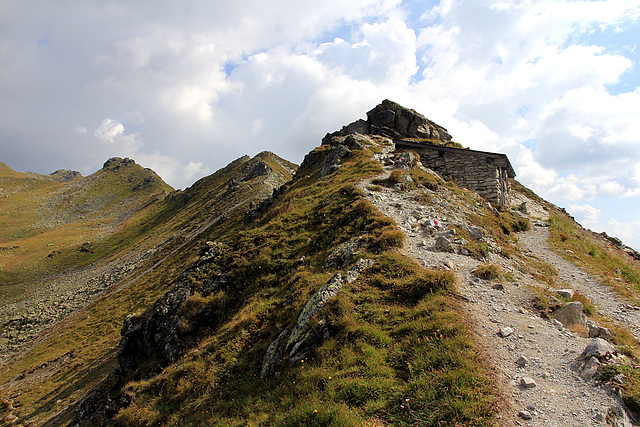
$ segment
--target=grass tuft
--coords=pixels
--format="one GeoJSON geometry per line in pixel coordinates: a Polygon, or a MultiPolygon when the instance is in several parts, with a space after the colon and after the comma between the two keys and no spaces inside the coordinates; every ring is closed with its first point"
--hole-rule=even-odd
{"type": "Polygon", "coordinates": [[[475,276],[485,280],[497,280],[501,278],[503,274],[501,269],[498,265],[494,264],[483,264],[478,267],[472,272],[475,276]]]}

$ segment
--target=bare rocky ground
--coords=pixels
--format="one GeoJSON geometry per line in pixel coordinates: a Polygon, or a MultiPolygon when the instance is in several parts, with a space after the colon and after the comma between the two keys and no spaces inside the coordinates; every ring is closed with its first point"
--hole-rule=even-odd
{"type": "MultiPolygon", "coordinates": [[[[498,265],[513,278],[513,282],[486,281],[475,277],[471,272],[482,263],[472,257],[438,250],[435,246],[437,233],[456,225],[468,224],[464,215],[475,208],[450,202],[451,196],[441,192],[432,194],[431,204],[420,204],[415,201],[416,192],[384,187],[371,191],[371,179],[360,185],[370,201],[385,214],[395,219],[407,236],[403,251],[426,267],[440,269],[452,269],[459,278],[458,291],[476,342],[487,362],[493,369],[504,400],[500,416],[504,425],[561,426],[633,425],[616,391],[611,386],[592,380],[586,381],[572,367],[591,340],[548,320],[542,318],[534,307],[535,287],[547,287],[527,274],[516,262],[491,252],[487,261],[498,265]],[[430,220],[440,221],[439,230],[424,226],[430,220]]],[[[575,266],[551,251],[547,243],[548,231],[543,222],[548,214],[543,208],[519,193],[515,203],[526,201],[533,228],[518,235],[519,244],[527,255],[546,261],[557,269],[562,282],[591,299],[600,313],[625,325],[638,337],[640,321],[640,313],[600,283],[600,279],[575,266]]],[[[390,154],[384,153],[376,156],[386,168],[386,176],[399,165],[394,164],[390,154]]]]}
{"type": "Polygon", "coordinates": [[[46,280],[43,285],[26,298],[14,303],[0,306],[0,324],[5,325],[0,332],[0,366],[4,365],[12,355],[33,344],[35,340],[43,335],[46,330],[79,310],[103,293],[107,289],[120,282],[148,261],[155,254],[159,247],[148,249],[142,249],[131,253],[126,256],[107,263],[97,263],[81,269],[67,271],[46,280]]]}

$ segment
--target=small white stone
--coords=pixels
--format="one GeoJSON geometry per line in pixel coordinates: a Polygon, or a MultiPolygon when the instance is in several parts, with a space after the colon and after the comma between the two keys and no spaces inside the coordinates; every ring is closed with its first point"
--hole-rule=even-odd
{"type": "Polygon", "coordinates": [[[510,327],[503,327],[505,328],[501,328],[499,332],[500,336],[505,337],[507,337],[512,334],[514,330],[510,327]]]}
{"type": "Polygon", "coordinates": [[[533,379],[529,377],[522,377],[519,384],[525,388],[533,388],[537,386],[537,385],[533,379]]]}
{"type": "Polygon", "coordinates": [[[532,419],[532,416],[530,412],[525,410],[521,411],[520,411],[518,415],[519,417],[525,420],[529,420],[532,419]]]}
{"type": "Polygon", "coordinates": [[[557,294],[565,298],[573,298],[574,294],[574,290],[572,289],[561,289],[557,291],[557,294]]]}

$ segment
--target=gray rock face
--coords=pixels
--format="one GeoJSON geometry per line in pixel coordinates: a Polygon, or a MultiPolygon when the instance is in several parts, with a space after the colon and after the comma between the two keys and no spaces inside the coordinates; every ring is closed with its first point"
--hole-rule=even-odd
{"type": "Polygon", "coordinates": [[[377,134],[393,138],[420,138],[438,140],[446,142],[453,140],[446,129],[429,120],[413,110],[408,109],[394,102],[385,99],[383,102],[367,113],[368,121],[370,128],[370,133],[377,134]]]}
{"type": "Polygon", "coordinates": [[[344,282],[343,277],[341,273],[337,273],[317,291],[314,295],[308,302],[299,316],[297,321],[288,338],[286,348],[290,356],[294,356],[298,350],[304,343],[304,335],[308,332],[309,326],[309,320],[319,311],[325,306],[327,301],[339,292],[344,282]]]}
{"type": "Polygon", "coordinates": [[[339,168],[342,163],[343,159],[348,158],[353,154],[345,145],[339,144],[331,149],[331,150],[327,155],[324,162],[319,175],[323,178],[328,175],[334,172],[339,168]]]}
{"type": "Polygon", "coordinates": [[[584,380],[589,381],[593,379],[598,373],[601,369],[602,365],[598,358],[594,356],[589,358],[584,364],[580,370],[579,374],[584,380]]]}
{"type": "Polygon", "coordinates": [[[308,153],[300,166],[296,176],[304,176],[305,171],[314,169],[320,166],[320,179],[335,172],[340,167],[344,160],[348,159],[352,154],[352,149],[362,149],[361,139],[356,136],[364,137],[356,134],[346,138],[341,136],[327,135],[323,140],[323,145],[329,145],[332,147],[326,155],[323,152],[315,150],[308,153]]]}
{"type": "Polygon", "coordinates": [[[579,302],[571,302],[566,304],[558,309],[553,313],[553,317],[557,320],[561,322],[564,327],[569,327],[573,325],[586,325],[586,319],[583,313],[583,304],[579,302]]]}
{"type": "Polygon", "coordinates": [[[518,208],[518,211],[525,215],[528,215],[529,211],[528,209],[527,202],[523,202],[518,208]]]}
{"type": "Polygon", "coordinates": [[[587,346],[582,353],[572,365],[572,368],[577,371],[578,375],[586,381],[590,381],[595,378],[602,370],[603,363],[610,359],[615,353],[615,348],[605,340],[601,338],[594,338],[587,346]]]}
{"type": "Polygon", "coordinates": [[[483,238],[484,234],[482,228],[473,226],[466,226],[465,224],[464,228],[472,239],[477,241],[483,238]]]}
{"type": "MultiPolygon", "coordinates": [[[[262,378],[272,372],[280,361],[285,360],[291,365],[308,357],[314,347],[324,340],[331,336],[331,330],[323,318],[313,326],[310,321],[326,304],[331,298],[338,294],[344,283],[344,277],[341,273],[337,273],[316,292],[307,303],[299,316],[295,325],[289,333],[286,329],[271,343],[263,357],[261,372],[262,378]]],[[[359,274],[375,262],[371,259],[360,259],[353,268],[346,273],[346,280],[350,283],[357,279],[359,274]]]]}
{"type": "Polygon", "coordinates": [[[442,251],[446,251],[450,249],[451,245],[451,241],[445,237],[444,236],[440,236],[436,239],[435,248],[437,250],[442,251]]]}
{"type": "Polygon", "coordinates": [[[343,133],[349,133],[370,134],[370,126],[369,122],[361,119],[360,119],[352,123],[343,127],[343,133]]]}
{"type": "Polygon", "coordinates": [[[581,360],[586,360],[592,357],[602,358],[615,353],[615,348],[608,342],[604,339],[600,338],[594,338],[587,346],[583,352],[578,359],[581,360]]]}
{"type": "Polygon", "coordinates": [[[429,120],[422,115],[413,110],[404,107],[394,102],[385,99],[383,102],[368,112],[366,121],[361,119],[342,127],[342,130],[326,135],[323,139],[323,143],[333,137],[340,136],[344,136],[355,133],[367,135],[372,134],[379,135],[395,139],[413,138],[439,140],[447,143],[453,139],[446,129],[429,120]]]}
{"type": "MultiPolygon", "coordinates": [[[[153,358],[156,370],[178,360],[195,338],[197,331],[186,332],[180,326],[183,319],[180,310],[183,305],[194,293],[194,285],[189,278],[189,274],[201,267],[213,261],[224,245],[220,243],[208,242],[200,254],[200,258],[179,277],[175,286],[153,305],[152,309],[142,315],[130,315],[124,320],[117,352],[118,366],[112,371],[104,382],[82,402],[74,419],[74,423],[78,424],[100,413],[110,418],[120,409],[130,405],[130,398],[127,393],[120,390],[122,379],[136,373],[146,360],[153,358]]],[[[220,274],[203,287],[203,292],[213,293],[226,285],[226,275],[220,274]]],[[[207,317],[207,326],[214,325],[217,319],[207,317]]]]}
{"type": "Polygon", "coordinates": [[[354,257],[362,252],[363,241],[360,237],[356,237],[334,248],[328,256],[324,264],[327,268],[343,268],[350,264],[354,257]]]}
{"type": "Polygon", "coordinates": [[[52,178],[57,181],[64,182],[68,182],[73,180],[77,178],[81,178],[82,174],[77,171],[68,170],[64,169],[61,169],[54,172],[49,175],[52,178]]]}
{"type": "Polygon", "coordinates": [[[614,336],[610,329],[605,327],[601,327],[593,323],[588,321],[587,326],[589,330],[589,337],[594,338],[599,337],[605,339],[605,340],[610,339],[614,336]]]}

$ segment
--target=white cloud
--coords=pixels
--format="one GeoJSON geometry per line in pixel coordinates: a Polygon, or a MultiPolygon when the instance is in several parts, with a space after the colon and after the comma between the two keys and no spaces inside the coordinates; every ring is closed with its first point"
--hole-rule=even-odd
{"type": "Polygon", "coordinates": [[[140,164],[153,170],[166,182],[192,182],[196,178],[211,173],[210,169],[204,166],[202,162],[190,162],[185,165],[179,161],[166,155],[154,151],[150,153],[144,153],[140,152],[136,154],[136,161],[140,164]]]}
{"type": "Polygon", "coordinates": [[[114,143],[116,138],[124,133],[125,129],[123,124],[115,120],[110,118],[105,118],[102,122],[95,132],[94,131],[94,136],[104,143],[114,143]]]}
{"type": "Polygon", "coordinates": [[[497,151],[506,150],[511,157],[520,180],[545,196],[564,201],[607,197],[611,198],[637,195],[639,188],[634,170],[640,155],[640,123],[632,117],[640,117],[640,90],[612,95],[604,86],[616,83],[623,74],[631,70],[632,61],[617,51],[612,53],[596,43],[585,43],[590,33],[608,28],[621,28],[638,19],[640,8],[637,2],[625,1],[568,2],[553,0],[539,0],[526,2],[477,2],[447,1],[423,15],[424,28],[419,31],[417,46],[425,52],[421,57],[424,80],[416,84],[419,94],[427,93],[435,104],[445,101],[457,107],[436,121],[450,129],[454,139],[473,148],[497,151]],[[534,146],[524,144],[536,139],[534,146]]]}
{"type": "Polygon", "coordinates": [[[615,219],[611,219],[607,221],[606,227],[608,231],[608,234],[618,237],[626,244],[637,250],[640,250],[640,220],[632,222],[621,222],[615,219]]]}
{"type": "Polygon", "coordinates": [[[400,85],[406,85],[410,77],[417,71],[416,60],[416,37],[414,31],[406,26],[405,22],[395,19],[386,22],[370,24],[366,23],[359,29],[362,37],[358,42],[349,43],[340,38],[336,38],[333,42],[321,44],[313,53],[322,63],[355,79],[369,81],[375,84],[400,85]]]}
{"type": "MultiPolygon", "coordinates": [[[[499,1],[444,0],[427,11],[424,2],[391,0],[343,0],[210,2],[202,0],[153,3],[116,1],[96,3],[69,0],[67,9],[47,4],[35,9],[19,2],[4,7],[0,19],[0,61],[7,65],[0,70],[0,131],[7,142],[0,149],[0,158],[16,167],[44,172],[60,168],[97,169],[109,156],[128,156],[157,170],[171,185],[185,187],[210,170],[215,170],[242,155],[269,149],[298,163],[324,134],[360,117],[385,97],[417,110],[448,129],[456,141],[476,149],[507,152],[518,174],[518,179],[552,201],[600,208],[590,200],[607,197],[614,205],[620,197],[632,204],[640,195],[640,91],[635,67],[637,52],[600,37],[606,31],[629,35],[640,14],[638,0],[578,1],[549,0],[499,1]],[[629,91],[610,89],[624,78],[633,83],[629,91]],[[404,17],[415,16],[425,12],[418,23],[404,17]],[[87,132],[99,143],[87,144],[87,132]]],[[[637,41],[631,36],[623,44],[634,45],[637,41]]],[[[612,216],[603,208],[602,221],[612,216]]]]}
{"type": "Polygon", "coordinates": [[[587,204],[583,205],[569,204],[568,210],[571,214],[575,216],[578,221],[585,227],[592,227],[598,224],[600,218],[602,214],[601,210],[587,204]]]}

